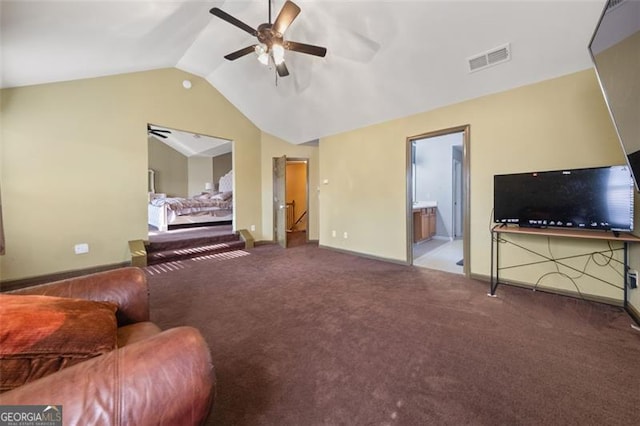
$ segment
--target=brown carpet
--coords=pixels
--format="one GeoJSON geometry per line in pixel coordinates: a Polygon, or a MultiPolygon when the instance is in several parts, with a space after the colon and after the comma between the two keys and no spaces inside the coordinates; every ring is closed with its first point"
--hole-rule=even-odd
{"type": "Polygon", "coordinates": [[[515,425],[572,424],[622,425],[637,424],[640,404],[640,333],[630,328],[631,318],[619,308],[505,286],[498,288],[498,298],[487,297],[488,284],[467,279],[458,275],[361,258],[307,244],[286,250],[272,244],[253,248],[247,256],[221,261],[184,262],[184,267],[150,277],[152,319],[164,328],[187,324],[199,327],[211,347],[218,381],[217,401],[208,423],[214,425],[515,425]]]}

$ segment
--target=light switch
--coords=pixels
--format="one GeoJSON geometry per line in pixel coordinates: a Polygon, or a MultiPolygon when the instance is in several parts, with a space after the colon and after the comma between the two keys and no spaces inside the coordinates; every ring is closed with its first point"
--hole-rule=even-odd
{"type": "Polygon", "coordinates": [[[74,246],[74,250],[75,254],[85,254],[89,252],[89,247],[87,243],[79,243],[81,244],[77,244],[74,246]]]}

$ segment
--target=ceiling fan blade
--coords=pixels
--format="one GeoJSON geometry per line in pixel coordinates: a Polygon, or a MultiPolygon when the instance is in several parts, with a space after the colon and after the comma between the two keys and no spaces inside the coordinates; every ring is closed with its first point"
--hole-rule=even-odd
{"type": "Polygon", "coordinates": [[[165,133],[169,134],[173,133],[169,130],[165,129],[156,129],[152,128],[150,124],[148,124],[147,127],[148,134],[151,135],[157,136],[162,138],[166,138],[168,137],[162,133],[165,133]]]}
{"type": "Polygon", "coordinates": [[[285,49],[302,53],[323,57],[326,55],[327,50],[326,48],[312,45],[301,43],[289,41],[284,41],[284,47],[285,49]]]}
{"type": "Polygon", "coordinates": [[[156,131],[150,131],[149,134],[160,138],[166,139],[167,137],[167,136],[161,133],[157,133],[156,131]]]}
{"type": "Polygon", "coordinates": [[[218,8],[216,6],[210,10],[210,13],[245,31],[254,36],[258,35],[257,31],[248,25],[218,8]]]}
{"type": "Polygon", "coordinates": [[[276,69],[279,77],[285,77],[289,75],[289,72],[284,62],[282,62],[278,65],[276,65],[276,69]]]}
{"type": "Polygon", "coordinates": [[[282,35],[297,16],[301,10],[296,4],[291,1],[287,1],[284,5],[277,17],[272,27],[274,31],[282,35]]]}
{"type": "Polygon", "coordinates": [[[230,61],[236,60],[237,59],[241,57],[254,52],[255,50],[256,45],[253,45],[249,46],[231,53],[224,56],[224,58],[230,61]]]}

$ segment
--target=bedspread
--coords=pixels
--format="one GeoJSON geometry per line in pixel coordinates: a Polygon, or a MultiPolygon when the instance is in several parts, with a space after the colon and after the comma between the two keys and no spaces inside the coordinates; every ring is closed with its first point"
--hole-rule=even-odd
{"type": "Polygon", "coordinates": [[[188,215],[196,213],[222,209],[232,209],[232,198],[225,200],[206,198],[186,198],[168,197],[166,198],[157,198],[150,201],[151,204],[155,206],[165,206],[177,215],[188,215]]]}

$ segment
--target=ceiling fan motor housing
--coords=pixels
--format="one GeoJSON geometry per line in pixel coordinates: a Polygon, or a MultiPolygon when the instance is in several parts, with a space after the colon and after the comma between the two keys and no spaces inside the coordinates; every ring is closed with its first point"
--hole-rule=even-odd
{"type": "Polygon", "coordinates": [[[257,37],[258,41],[266,45],[270,48],[275,42],[282,44],[283,36],[275,31],[273,29],[273,24],[264,23],[259,26],[257,31],[258,33],[257,37]]]}

